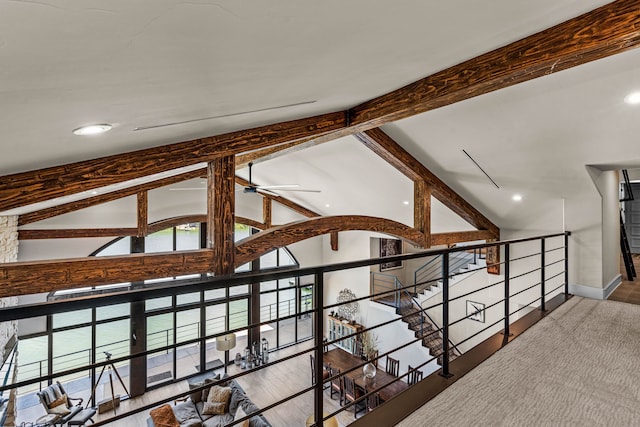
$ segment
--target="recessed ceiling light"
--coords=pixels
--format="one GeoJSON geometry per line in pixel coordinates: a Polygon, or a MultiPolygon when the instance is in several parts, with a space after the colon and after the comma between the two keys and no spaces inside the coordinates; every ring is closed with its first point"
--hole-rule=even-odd
{"type": "Polygon", "coordinates": [[[520,194],[516,194],[512,196],[512,200],[517,202],[522,200],[523,198],[520,194]]]}
{"type": "Polygon", "coordinates": [[[409,201],[403,201],[404,206],[405,205],[409,205],[409,201]]]}
{"type": "Polygon", "coordinates": [[[90,135],[94,135],[102,133],[109,131],[113,126],[109,124],[93,124],[95,125],[84,126],[73,130],[73,134],[83,136],[90,135]]]}
{"type": "Polygon", "coordinates": [[[325,204],[325,207],[329,208],[330,206],[330,204],[325,204]]]}
{"type": "Polygon", "coordinates": [[[640,104],[640,92],[635,92],[628,94],[624,99],[625,103],[633,105],[638,104],[640,104]]]}

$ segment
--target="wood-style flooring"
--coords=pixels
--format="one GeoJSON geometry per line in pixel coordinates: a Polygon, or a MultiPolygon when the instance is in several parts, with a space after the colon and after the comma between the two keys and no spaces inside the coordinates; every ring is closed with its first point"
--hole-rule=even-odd
{"type": "MultiPolygon", "coordinates": [[[[311,385],[311,371],[309,354],[307,353],[258,371],[253,372],[237,380],[250,398],[258,407],[264,408],[311,385]]],[[[314,405],[313,392],[307,392],[282,405],[265,411],[264,415],[274,427],[304,426],[308,416],[312,414],[314,405]]],[[[118,409],[119,414],[159,400],[166,396],[187,393],[188,388],[186,380],[150,391],[139,397],[123,401],[118,409]]],[[[104,424],[110,426],[145,426],[149,412],[145,411],[120,420],[104,424]]],[[[292,354],[312,348],[313,341],[308,341],[272,353],[272,357],[270,361],[276,359],[283,359],[292,354]]],[[[331,400],[328,388],[324,393],[324,412],[331,413],[341,408],[336,395],[331,400]]],[[[353,410],[340,412],[336,417],[340,426],[346,426],[354,421],[353,410]]],[[[106,420],[113,416],[113,411],[102,414],[97,414],[94,420],[98,422],[106,420]]],[[[230,375],[242,372],[240,368],[232,365],[227,369],[230,375]]],[[[222,372],[220,368],[214,372],[222,372]]]]}
{"type": "MultiPolygon", "coordinates": [[[[623,279],[621,283],[609,297],[608,299],[616,301],[625,302],[633,304],[640,305],[640,278],[637,278],[633,281],[628,281],[625,269],[623,262],[621,261],[621,272],[623,279]]],[[[640,274],[640,254],[633,254],[634,265],[637,273],[640,274]]]]}

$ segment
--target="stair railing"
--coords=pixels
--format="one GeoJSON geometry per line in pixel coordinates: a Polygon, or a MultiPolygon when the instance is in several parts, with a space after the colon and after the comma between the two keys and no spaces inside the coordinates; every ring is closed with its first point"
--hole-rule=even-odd
{"type": "MultiPolygon", "coordinates": [[[[441,261],[442,255],[439,255],[432,258],[414,272],[414,295],[418,292],[417,288],[421,285],[439,280],[442,280],[441,271],[441,261]]],[[[481,254],[480,254],[474,250],[473,253],[462,252],[453,254],[450,255],[450,270],[449,278],[450,278],[463,273],[459,272],[460,269],[471,263],[475,264],[479,256],[482,260],[481,254]]]]}
{"type": "MultiPolygon", "coordinates": [[[[433,326],[437,328],[436,331],[441,331],[434,319],[430,316],[413,295],[411,295],[406,289],[402,289],[406,294],[410,298],[412,305],[419,309],[421,318],[421,323],[420,334],[422,340],[423,338],[424,326],[425,320],[425,316],[433,326]]],[[[452,349],[456,351],[458,356],[462,354],[454,342],[449,338],[448,341],[450,344],[452,349]]]]}
{"type": "Polygon", "coordinates": [[[394,307],[399,309],[400,303],[400,289],[403,287],[402,284],[395,275],[385,274],[377,272],[371,272],[371,290],[370,295],[372,295],[371,299],[376,302],[394,307]],[[389,302],[387,297],[375,297],[376,295],[383,294],[390,295],[393,290],[393,303],[389,302]]]}

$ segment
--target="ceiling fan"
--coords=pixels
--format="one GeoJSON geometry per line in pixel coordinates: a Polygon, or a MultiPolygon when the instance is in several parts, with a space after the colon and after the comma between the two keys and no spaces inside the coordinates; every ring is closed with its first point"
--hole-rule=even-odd
{"type": "Polygon", "coordinates": [[[251,161],[248,165],[249,169],[249,180],[248,185],[243,188],[243,193],[260,193],[269,195],[274,196],[279,196],[279,194],[271,190],[284,191],[312,192],[320,193],[320,190],[302,189],[299,185],[295,184],[271,185],[265,186],[253,184],[252,179],[252,168],[253,164],[251,161]]]}

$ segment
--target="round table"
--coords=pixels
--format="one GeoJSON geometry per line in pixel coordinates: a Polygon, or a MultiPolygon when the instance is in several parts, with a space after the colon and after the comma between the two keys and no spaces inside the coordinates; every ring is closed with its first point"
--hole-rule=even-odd
{"type": "MultiPolygon", "coordinates": [[[[326,427],[339,427],[338,423],[335,417],[332,417],[324,421],[323,426],[326,427]]],[[[314,423],[314,415],[312,414],[307,418],[306,423],[306,427],[311,427],[314,423]]],[[[328,415],[327,413],[323,413],[323,418],[327,416],[328,415]]]]}

